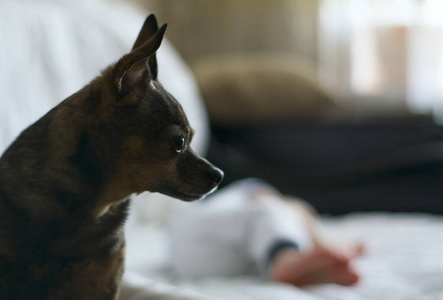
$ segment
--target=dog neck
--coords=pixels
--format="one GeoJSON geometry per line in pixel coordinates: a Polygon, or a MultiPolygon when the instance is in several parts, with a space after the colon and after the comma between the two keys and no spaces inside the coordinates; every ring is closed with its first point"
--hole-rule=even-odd
{"type": "Polygon", "coordinates": [[[90,108],[99,104],[100,93],[103,89],[98,85],[99,79],[68,98],[42,118],[23,132],[5,152],[0,159],[0,183],[4,196],[12,205],[25,212],[32,218],[40,222],[49,221],[54,218],[65,218],[73,214],[93,218],[99,218],[108,212],[111,206],[126,200],[132,192],[112,180],[112,164],[105,165],[100,158],[98,153],[93,149],[91,141],[88,137],[88,127],[94,118],[95,109],[90,108]]]}

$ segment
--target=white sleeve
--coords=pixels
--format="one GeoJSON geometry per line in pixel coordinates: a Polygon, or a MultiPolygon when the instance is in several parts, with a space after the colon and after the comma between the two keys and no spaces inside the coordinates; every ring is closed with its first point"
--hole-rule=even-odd
{"type": "Polygon", "coordinates": [[[278,195],[266,195],[252,201],[249,208],[250,212],[248,225],[247,244],[248,251],[258,267],[259,272],[266,276],[267,272],[267,266],[270,252],[275,243],[282,241],[290,241],[297,245],[301,252],[302,251],[312,246],[312,241],[303,218],[297,214],[295,210],[284,204],[278,195]]]}

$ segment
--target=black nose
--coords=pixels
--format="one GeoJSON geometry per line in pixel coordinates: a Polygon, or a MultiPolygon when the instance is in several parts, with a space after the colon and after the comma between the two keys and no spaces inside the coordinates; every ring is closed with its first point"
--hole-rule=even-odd
{"type": "Polygon", "coordinates": [[[224,176],[224,175],[223,171],[217,168],[214,168],[207,172],[208,177],[214,182],[214,183],[219,184],[222,180],[224,176]]]}

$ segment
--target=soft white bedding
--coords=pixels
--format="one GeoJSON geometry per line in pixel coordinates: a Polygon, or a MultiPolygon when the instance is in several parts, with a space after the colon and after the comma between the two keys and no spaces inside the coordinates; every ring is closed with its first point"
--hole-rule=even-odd
{"type": "Polygon", "coordinates": [[[421,214],[402,214],[373,213],[369,214],[355,214],[344,217],[322,218],[321,227],[327,237],[336,242],[355,240],[364,241],[367,253],[356,261],[356,266],[362,276],[361,282],[354,287],[344,287],[336,285],[324,285],[302,289],[286,285],[267,282],[254,278],[243,277],[233,278],[208,278],[197,280],[186,280],[167,276],[168,238],[166,227],[138,223],[128,233],[127,269],[147,276],[171,282],[177,286],[195,290],[205,294],[226,299],[244,300],[255,299],[259,300],[286,299],[335,299],[390,300],[394,299],[415,300],[434,300],[443,299],[443,217],[421,214]]]}

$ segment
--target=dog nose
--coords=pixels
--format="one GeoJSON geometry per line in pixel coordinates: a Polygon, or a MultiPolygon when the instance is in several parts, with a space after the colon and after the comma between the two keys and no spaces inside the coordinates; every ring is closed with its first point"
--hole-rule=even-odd
{"type": "Polygon", "coordinates": [[[224,176],[224,175],[223,171],[217,168],[213,168],[213,169],[207,172],[208,177],[214,182],[217,184],[219,184],[222,180],[224,176]]]}

